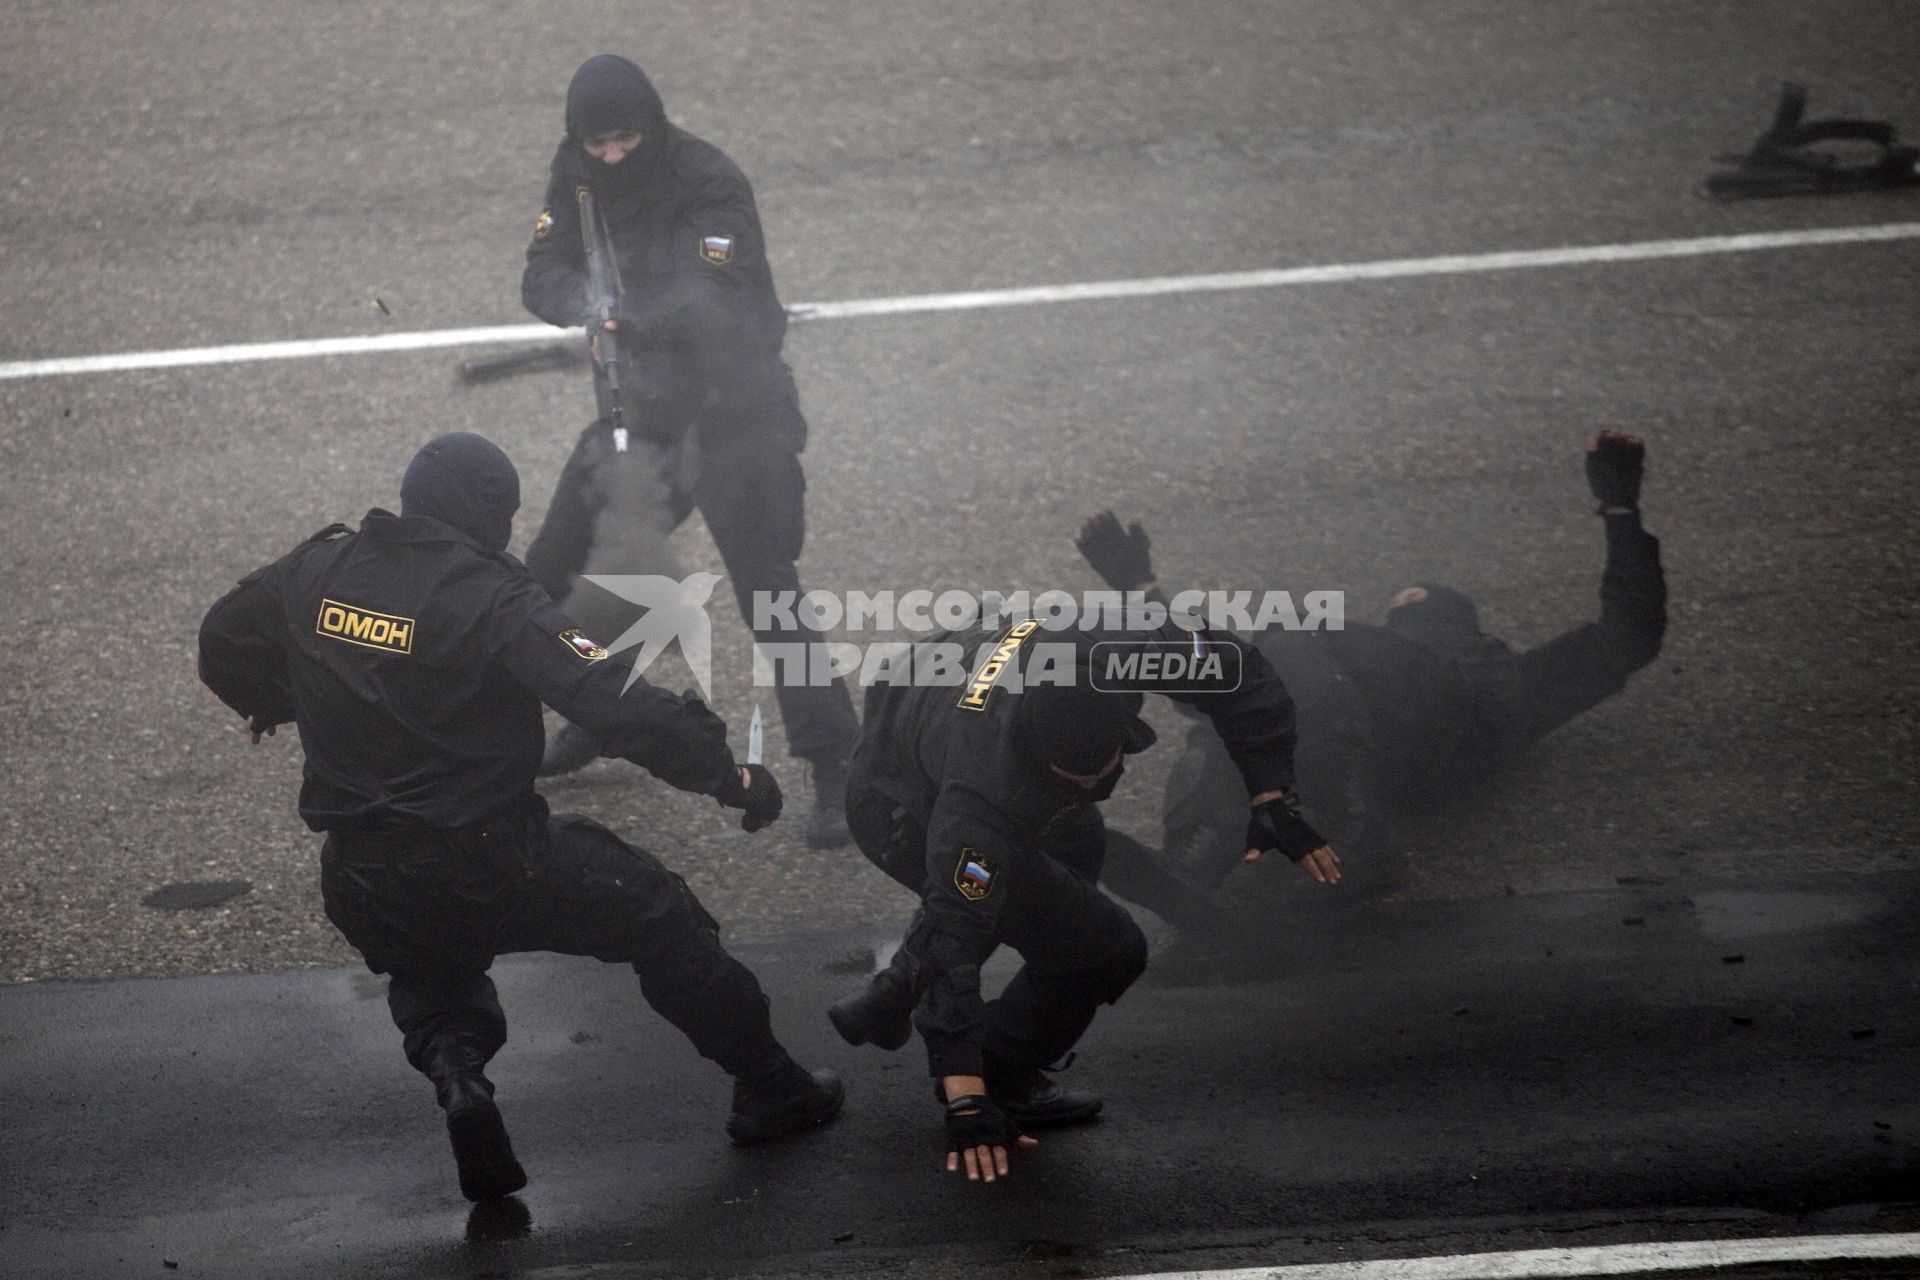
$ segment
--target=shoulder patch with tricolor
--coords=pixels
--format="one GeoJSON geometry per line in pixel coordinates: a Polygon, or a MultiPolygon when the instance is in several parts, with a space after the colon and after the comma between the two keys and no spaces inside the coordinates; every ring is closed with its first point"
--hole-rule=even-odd
{"type": "Polygon", "coordinates": [[[702,235],[700,246],[701,257],[712,264],[725,265],[732,260],[735,247],[735,237],[731,235],[702,235]]]}
{"type": "Polygon", "coordinates": [[[960,849],[954,876],[955,887],[968,901],[977,902],[983,900],[990,894],[998,870],[995,860],[975,849],[964,846],[960,849]]]}
{"type": "Polygon", "coordinates": [[[536,221],[534,232],[534,242],[540,242],[545,240],[551,232],[555,220],[550,209],[543,209],[536,221]]]}
{"type": "Polygon", "coordinates": [[[577,628],[570,628],[559,633],[557,638],[578,656],[590,661],[605,660],[609,655],[607,650],[587,637],[577,628]]]}

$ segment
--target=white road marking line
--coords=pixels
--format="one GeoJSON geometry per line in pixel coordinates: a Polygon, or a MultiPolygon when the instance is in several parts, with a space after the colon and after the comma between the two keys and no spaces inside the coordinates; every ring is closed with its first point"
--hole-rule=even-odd
{"type": "MultiPolygon", "coordinates": [[[[1810,247],[1920,239],[1920,223],[1902,223],[1458,255],[1238,272],[1095,282],[794,305],[788,309],[796,320],[864,318],[1074,302],[1477,273],[1519,269],[1629,262],[1810,247]]],[[[0,363],[0,380],[511,343],[551,340],[571,331],[542,324],[514,325],[169,350],[0,363]]]]}
{"type": "Polygon", "coordinates": [[[517,325],[235,345],[17,362],[0,364],[0,379],[12,379],[235,363],[533,341],[554,338],[572,332],[544,324],[517,325]]]}
{"type": "Polygon", "coordinates": [[[1771,1263],[1920,1257],[1920,1233],[1902,1233],[1671,1242],[1520,1251],[1269,1267],[1155,1273],[1118,1277],[1114,1280],[1521,1280],[1525,1278],[1607,1276],[1731,1267],[1771,1263]]]}

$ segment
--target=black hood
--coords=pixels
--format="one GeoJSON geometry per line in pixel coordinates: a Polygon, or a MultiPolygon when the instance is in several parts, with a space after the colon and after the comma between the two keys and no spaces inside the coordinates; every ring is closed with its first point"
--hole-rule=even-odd
{"type": "Polygon", "coordinates": [[[1392,632],[1448,660],[1470,660],[1489,656],[1490,652],[1505,653],[1504,642],[1485,636],[1481,631],[1476,606],[1465,593],[1435,582],[1421,582],[1416,584],[1427,592],[1425,599],[1396,606],[1387,611],[1387,625],[1392,632]]]}
{"type": "Polygon", "coordinates": [[[632,62],[618,55],[604,54],[589,59],[578,68],[569,86],[566,108],[567,139],[578,148],[586,139],[637,129],[644,135],[641,145],[617,165],[606,165],[580,151],[587,169],[608,197],[615,199],[637,193],[648,185],[664,164],[670,147],[669,126],[661,98],[644,72],[632,62]]]}
{"type": "Polygon", "coordinates": [[[412,459],[401,484],[402,516],[425,516],[450,526],[492,551],[504,551],[510,541],[512,520],[520,501],[518,473],[505,453],[494,443],[472,432],[453,432],[436,437],[421,448],[412,459]]]}
{"type": "Polygon", "coordinates": [[[1146,749],[1155,740],[1151,729],[1138,716],[1140,695],[1092,688],[1087,667],[1078,666],[1074,684],[1037,684],[1026,687],[1019,693],[1021,726],[1040,759],[1069,773],[1085,776],[1099,773],[1118,750],[1130,755],[1146,749]]]}

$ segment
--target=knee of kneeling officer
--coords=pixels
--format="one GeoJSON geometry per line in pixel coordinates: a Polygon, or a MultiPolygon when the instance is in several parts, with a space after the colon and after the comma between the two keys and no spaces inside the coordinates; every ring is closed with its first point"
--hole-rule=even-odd
{"type": "Polygon", "coordinates": [[[1106,1003],[1114,1003],[1144,974],[1148,961],[1148,941],[1140,928],[1130,917],[1122,913],[1123,927],[1117,928],[1111,949],[1106,953],[1100,972],[1100,998],[1106,1003]]]}

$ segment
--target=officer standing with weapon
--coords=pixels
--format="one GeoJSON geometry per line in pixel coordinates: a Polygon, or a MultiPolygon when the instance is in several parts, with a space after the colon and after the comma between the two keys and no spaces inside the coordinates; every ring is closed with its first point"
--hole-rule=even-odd
{"type": "MultiPolygon", "coordinates": [[[[804,540],[804,480],[799,457],[808,435],[791,372],[780,356],[787,318],[774,289],[751,187],[741,171],[717,148],[669,123],[660,98],[641,69],[622,57],[601,54],[579,67],[568,90],[566,135],[555,152],[546,202],[527,253],[522,298],[530,311],[556,325],[589,327],[601,417],[582,434],[525,561],[537,580],[559,598],[618,520],[651,521],[665,534],[698,507],[713,535],[743,613],[751,626],[755,593],[801,593],[796,563],[804,540]],[[605,472],[637,465],[650,469],[658,497],[646,511],[608,495],[636,490],[610,481],[605,472]]],[[[845,684],[782,685],[778,696],[792,754],[809,761],[816,798],[805,836],[812,847],[833,847],[849,841],[845,812],[846,761],[858,728],[845,684]]],[[[575,769],[600,751],[589,735],[569,726],[550,745],[543,774],[575,769]]],[[[756,630],[760,642],[815,643],[822,637],[803,624],[756,630]]]]}

